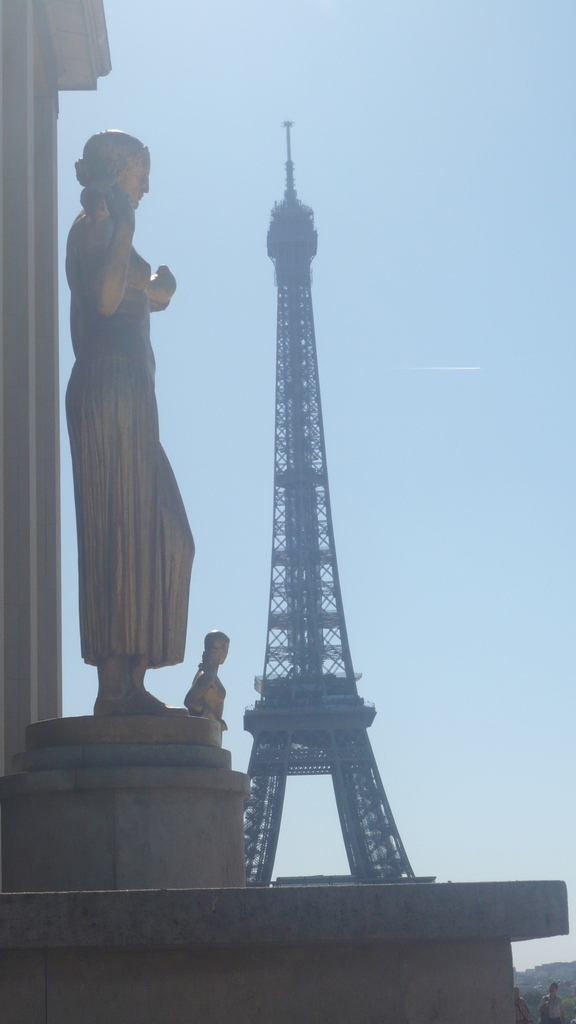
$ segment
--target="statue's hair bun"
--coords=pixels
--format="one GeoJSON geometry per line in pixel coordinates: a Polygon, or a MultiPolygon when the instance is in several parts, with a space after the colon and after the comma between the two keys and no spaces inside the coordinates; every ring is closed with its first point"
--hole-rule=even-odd
{"type": "Polygon", "coordinates": [[[75,166],[76,176],[79,183],[84,187],[88,185],[90,179],[84,158],[80,158],[75,162],[75,166]]]}

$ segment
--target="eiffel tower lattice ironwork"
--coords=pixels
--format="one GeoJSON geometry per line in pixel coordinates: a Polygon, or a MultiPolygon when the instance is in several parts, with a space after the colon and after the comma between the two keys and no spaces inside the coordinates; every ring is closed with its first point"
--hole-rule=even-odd
{"type": "Polygon", "coordinates": [[[274,204],[268,235],[268,253],[275,266],[278,293],[274,508],[270,602],[264,675],[256,680],[261,698],[245,713],[244,725],[254,738],[249,770],[253,786],[245,817],[247,885],[270,885],[278,840],[287,775],[331,774],[352,881],[395,881],[414,877],[385,793],[367,733],[377,712],[359,697],[348,642],[337,567],[330,503],[311,294],[311,263],[318,245],[312,210],[297,198],[290,144],[291,122],[285,122],[287,142],[286,187],[283,201],[274,204]]]}

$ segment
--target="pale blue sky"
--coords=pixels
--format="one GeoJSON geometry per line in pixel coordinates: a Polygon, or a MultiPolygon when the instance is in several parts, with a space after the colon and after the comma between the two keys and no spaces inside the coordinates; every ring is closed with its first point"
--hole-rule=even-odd
{"type": "MultiPolygon", "coordinates": [[[[253,677],[263,670],[271,546],[276,292],[265,245],[269,210],[284,188],[284,118],[292,119],[297,192],[315,211],[320,244],[314,266],[314,305],[336,540],[349,636],[361,694],[379,709],[370,736],[398,826],[415,872],[453,881],[563,878],[576,898],[575,820],[576,672],[575,376],[576,366],[576,0],[210,0],[153,0],[106,0],[113,70],[94,93],[60,95],[60,248],[80,204],[73,164],[89,134],[115,126],[142,137],[152,155],[151,190],[138,212],[136,246],[154,266],[167,261],[180,283],[172,305],[152,323],[162,439],[179,481],[197,543],[186,663],[149,675],[150,689],[179,704],[191,681],[207,629],[223,628],[233,640],[222,678],[228,689],[226,739],[237,769],[247,768],[251,738],[242,731],[242,709],[254,700],[253,677]],[[423,371],[421,366],[480,366],[475,372],[423,371]]],[[[347,871],[329,779],[289,781],[276,874],[347,871]]],[[[64,672],[66,714],[89,713],[95,696],[95,672],[80,662],[76,604],[75,534],[67,437],[63,427],[64,672]]],[[[516,945],[516,967],[576,958],[572,937],[516,945]]],[[[62,381],[71,370],[66,284],[62,273],[62,381]]]]}

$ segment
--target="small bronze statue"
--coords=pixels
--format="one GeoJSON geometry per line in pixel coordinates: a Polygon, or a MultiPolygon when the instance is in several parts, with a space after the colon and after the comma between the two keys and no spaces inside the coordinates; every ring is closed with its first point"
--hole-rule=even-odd
{"type": "Polygon", "coordinates": [[[220,631],[215,630],[208,633],[205,638],[203,656],[191,688],[185,698],[184,703],[188,710],[190,715],[211,719],[220,723],[222,731],[227,730],[227,726],[222,716],[226,691],[218,677],[217,670],[225,661],[228,653],[230,641],[226,634],[220,631]]]}
{"type": "Polygon", "coordinates": [[[83,659],[98,668],[99,689],[94,711],[98,715],[139,714],[186,714],[185,709],[169,708],[145,689],[144,678],[147,669],[180,663],[184,658],[190,574],[195,549],[182,499],[172,470],[160,443],[154,383],[154,358],[150,341],[150,313],[165,310],[177,285],[167,266],[160,266],[156,274],[132,246],[136,209],[149,186],[150,155],[141,141],[121,131],[104,131],[88,140],[76,168],[83,210],[73,224],[68,238],[66,269],[71,292],[71,333],[76,360],[67,391],[66,406],[72,454],[79,554],[80,627],[83,659]]]}

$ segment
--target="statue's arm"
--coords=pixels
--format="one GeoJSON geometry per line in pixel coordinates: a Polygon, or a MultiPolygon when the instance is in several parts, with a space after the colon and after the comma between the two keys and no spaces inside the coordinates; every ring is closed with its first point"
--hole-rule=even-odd
{"type": "Polygon", "coordinates": [[[82,288],[83,295],[98,312],[106,316],[111,316],[119,306],[124,294],[134,231],[134,208],[128,195],[119,191],[105,197],[110,216],[96,223],[87,218],[80,220],[73,226],[70,237],[81,272],[76,274],[76,284],[82,288]]]}
{"type": "Polygon", "coordinates": [[[192,686],[185,699],[185,706],[194,711],[202,712],[206,706],[205,700],[206,694],[212,683],[213,675],[209,672],[205,671],[197,674],[197,678],[193,682],[192,686]]]}
{"type": "Polygon", "coordinates": [[[71,291],[70,326],[73,346],[75,356],[79,355],[82,346],[83,324],[79,306],[81,299],[81,278],[79,262],[76,249],[77,224],[80,218],[78,218],[68,236],[65,267],[67,280],[71,291]]]}

